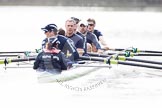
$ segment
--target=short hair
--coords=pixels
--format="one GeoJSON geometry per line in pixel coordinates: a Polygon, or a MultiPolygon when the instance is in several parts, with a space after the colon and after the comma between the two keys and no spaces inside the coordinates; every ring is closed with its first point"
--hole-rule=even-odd
{"type": "Polygon", "coordinates": [[[80,19],[75,17],[71,17],[71,19],[73,19],[76,23],[77,25],[81,20],[80,19]]]}
{"type": "Polygon", "coordinates": [[[74,22],[72,23],[76,24],[76,21],[72,19],[69,19],[65,21],[68,22],[74,22]]]}
{"type": "Polygon", "coordinates": [[[46,45],[46,47],[45,47],[47,50],[51,50],[52,48],[52,43],[47,42],[46,45]]]}
{"type": "Polygon", "coordinates": [[[92,18],[90,18],[86,21],[89,22],[94,22],[92,23],[96,24],[96,21],[92,18]]]}
{"type": "Polygon", "coordinates": [[[65,36],[65,30],[61,28],[58,30],[58,34],[61,35],[65,36]]]}

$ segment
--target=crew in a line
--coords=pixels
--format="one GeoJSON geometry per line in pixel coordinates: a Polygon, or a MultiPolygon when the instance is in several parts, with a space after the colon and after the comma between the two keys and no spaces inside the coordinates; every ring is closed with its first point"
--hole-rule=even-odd
{"type": "Polygon", "coordinates": [[[65,55],[73,61],[77,60],[79,57],[79,55],[77,51],[75,46],[70,41],[67,37],[60,35],[57,34],[58,30],[56,25],[54,24],[49,24],[43,28],[42,29],[44,32],[46,36],[46,37],[42,42],[42,49],[44,49],[46,45],[46,43],[49,43],[47,42],[51,43],[53,41],[57,40],[59,44],[57,46],[58,49],[65,53],[65,55]]]}

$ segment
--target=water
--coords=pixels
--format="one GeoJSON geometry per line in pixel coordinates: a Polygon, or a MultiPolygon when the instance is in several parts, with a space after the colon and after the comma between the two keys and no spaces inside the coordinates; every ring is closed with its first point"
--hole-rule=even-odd
{"type": "MultiPolygon", "coordinates": [[[[0,68],[0,98],[3,108],[14,107],[46,107],[60,107],[70,105],[70,107],[102,107],[106,106],[115,107],[161,107],[160,100],[162,96],[162,88],[161,84],[162,80],[161,70],[157,70],[126,66],[114,65],[112,69],[104,68],[106,69],[100,69],[86,76],[64,83],[61,85],[57,83],[43,84],[38,84],[36,74],[31,68],[25,69],[10,69],[4,70],[2,65],[0,68]],[[70,90],[67,86],[74,87],[70,90]]],[[[50,23],[56,23],[60,27],[64,28],[65,20],[73,16],[85,20],[90,17],[95,18],[97,23],[96,28],[102,31],[108,44],[112,48],[126,48],[132,46],[142,49],[155,50],[161,50],[162,30],[162,13],[158,12],[126,12],[118,11],[120,12],[105,11],[95,8],[77,8],[69,7],[71,8],[53,7],[20,7],[0,7],[0,19],[1,40],[0,47],[1,51],[12,51],[33,50],[40,47],[42,39],[45,37],[40,28],[41,28],[50,23]]],[[[160,61],[162,61],[162,57],[145,57],[145,59],[150,59],[160,61]]]]}

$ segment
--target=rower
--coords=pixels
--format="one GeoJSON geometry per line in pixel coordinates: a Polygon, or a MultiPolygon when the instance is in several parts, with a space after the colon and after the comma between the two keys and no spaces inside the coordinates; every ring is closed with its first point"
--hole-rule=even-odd
{"type": "Polygon", "coordinates": [[[75,22],[74,27],[74,33],[80,36],[81,38],[82,36],[83,42],[83,47],[84,53],[83,54],[84,56],[88,56],[87,53],[87,47],[86,43],[87,45],[86,37],[87,36],[85,36],[81,33],[78,31],[79,23],[81,20],[80,19],[75,17],[71,17],[71,20],[72,18],[75,22]]]}
{"type": "Polygon", "coordinates": [[[77,33],[78,25],[81,20],[80,19],[75,17],[71,17],[71,19],[75,21],[74,28],[74,33],[78,34],[77,33]]]}
{"type": "Polygon", "coordinates": [[[59,43],[57,47],[58,49],[65,53],[65,55],[73,61],[77,60],[79,57],[79,55],[75,47],[70,41],[69,39],[62,35],[58,35],[57,33],[58,29],[57,31],[57,26],[54,24],[50,24],[48,25],[43,28],[40,28],[45,32],[46,38],[43,40],[42,45],[42,49],[44,49],[47,42],[51,42],[55,40],[58,40],[59,43]]]}
{"type": "Polygon", "coordinates": [[[72,68],[72,61],[70,59],[66,58],[66,57],[63,52],[62,52],[55,47],[57,47],[59,43],[58,44],[58,40],[55,40],[57,41],[53,41],[52,43],[47,42],[46,44],[46,48],[44,48],[42,52],[39,53],[34,63],[33,69],[37,70],[38,71],[44,71],[57,74],[60,73],[61,73],[62,70],[66,70],[70,68],[71,66],[72,68]]]}
{"type": "Polygon", "coordinates": [[[102,48],[101,47],[95,35],[95,34],[92,33],[87,30],[87,28],[88,24],[86,22],[82,21],[79,23],[79,30],[78,34],[79,34],[85,37],[86,39],[86,49],[87,47],[86,52],[96,52],[101,53],[104,51],[100,49],[102,48]],[[96,49],[91,49],[94,48],[96,49]]]}
{"type": "Polygon", "coordinates": [[[73,42],[80,56],[83,55],[84,52],[83,47],[83,38],[80,36],[76,34],[75,33],[74,29],[75,27],[74,26],[76,22],[72,19],[68,19],[68,21],[67,19],[65,23],[66,33],[66,37],[70,38],[68,39],[71,40],[72,44],[73,42]]]}
{"type": "Polygon", "coordinates": [[[96,25],[96,21],[93,19],[90,18],[87,20],[88,24],[88,31],[94,33],[97,37],[98,41],[100,42],[103,47],[103,49],[108,50],[109,50],[109,48],[107,44],[104,39],[103,35],[102,34],[99,30],[94,29],[96,25]]]}

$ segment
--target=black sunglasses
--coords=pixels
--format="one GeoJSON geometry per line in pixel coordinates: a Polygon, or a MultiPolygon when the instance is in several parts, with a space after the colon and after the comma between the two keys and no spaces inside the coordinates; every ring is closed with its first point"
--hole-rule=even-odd
{"type": "Polygon", "coordinates": [[[87,24],[90,26],[94,26],[94,24],[87,24]]]}
{"type": "Polygon", "coordinates": [[[49,31],[44,31],[44,33],[47,33],[49,31]]]}

